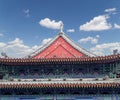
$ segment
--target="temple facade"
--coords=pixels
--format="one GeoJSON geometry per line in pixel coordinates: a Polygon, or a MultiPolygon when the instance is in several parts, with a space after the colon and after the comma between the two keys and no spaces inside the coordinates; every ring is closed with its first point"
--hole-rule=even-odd
{"type": "Polygon", "coordinates": [[[61,30],[58,35],[42,47],[37,50],[26,57],[24,58],[0,58],[0,100],[13,100],[120,100],[120,78],[119,80],[120,74],[120,54],[105,56],[97,56],[82,48],[75,43],[61,30]]]}

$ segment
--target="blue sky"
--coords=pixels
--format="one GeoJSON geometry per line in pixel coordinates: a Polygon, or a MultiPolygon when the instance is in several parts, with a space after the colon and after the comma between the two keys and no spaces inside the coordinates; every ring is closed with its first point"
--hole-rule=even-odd
{"type": "Polygon", "coordinates": [[[120,38],[119,40],[120,34],[120,0],[0,0],[0,52],[6,52],[8,56],[13,57],[23,57],[27,55],[43,45],[59,33],[59,27],[60,23],[64,23],[64,32],[79,45],[95,54],[100,55],[107,55],[112,54],[113,49],[118,49],[118,52],[120,52],[120,38]]]}

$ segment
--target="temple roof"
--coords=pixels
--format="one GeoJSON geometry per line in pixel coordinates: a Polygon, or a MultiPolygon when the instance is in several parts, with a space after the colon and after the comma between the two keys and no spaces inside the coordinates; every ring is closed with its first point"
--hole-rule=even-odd
{"type": "Polygon", "coordinates": [[[116,79],[117,80],[112,79],[110,80],[106,80],[96,81],[90,80],[92,81],[79,81],[81,80],[76,81],[72,80],[74,81],[67,80],[69,81],[65,80],[67,81],[54,81],[56,80],[52,81],[19,81],[21,82],[15,81],[4,81],[0,83],[0,88],[107,88],[105,87],[110,88],[119,88],[120,86],[120,80],[116,79]]]}
{"type": "Polygon", "coordinates": [[[107,63],[120,61],[120,54],[118,54],[116,55],[103,56],[99,57],[100,56],[95,57],[83,58],[49,58],[37,59],[23,58],[13,58],[15,59],[11,58],[0,58],[0,62],[1,64],[14,65],[26,65],[30,64],[28,65],[32,65],[47,64],[45,63],[50,64],[60,63],[59,64],[69,63],[73,64],[71,63],[76,64],[74,63],[78,64],[82,64],[91,63],[89,64],[94,63],[107,63]]]}
{"type": "Polygon", "coordinates": [[[59,34],[50,41],[47,43],[42,47],[37,50],[31,54],[29,56],[36,59],[43,58],[82,58],[91,57],[95,56],[95,55],[89,52],[78,45],[74,42],[62,31],[60,31],[59,34]]]}

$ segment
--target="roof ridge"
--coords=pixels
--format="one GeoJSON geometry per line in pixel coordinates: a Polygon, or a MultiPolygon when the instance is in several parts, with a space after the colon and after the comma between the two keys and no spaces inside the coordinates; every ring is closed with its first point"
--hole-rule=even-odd
{"type": "Polygon", "coordinates": [[[65,34],[61,34],[64,39],[76,49],[81,52],[85,54],[86,54],[86,55],[91,57],[92,55],[92,57],[97,56],[93,54],[85,49],[81,47],[75,42],[70,38],[69,37],[69,36],[64,33],[65,34]],[[72,43],[69,43],[69,39],[71,42],[72,43]]]}
{"type": "Polygon", "coordinates": [[[45,49],[56,40],[59,36],[58,35],[56,36],[52,39],[46,43],[36,50],[27,56],[31,56],[29,57],[33,56],[33,57],[38,53],[39,53],[45,49]],[[39,50],[40,50],[40,51],[39,52],[39,50]]]}
{"type": "Polygon", "coordinates": [[[52,44],[55,40],[61,36],[63,39],[75,49],[87,56],[92,57],[96,56],[85,49],[81,47],[77,44],[71,39],[63,32],[59,32],[55,37],[45,44],[33,52],[26,57],[32,57],[32,58],[36,56],[36,55],[44,50],[52,44]]]}

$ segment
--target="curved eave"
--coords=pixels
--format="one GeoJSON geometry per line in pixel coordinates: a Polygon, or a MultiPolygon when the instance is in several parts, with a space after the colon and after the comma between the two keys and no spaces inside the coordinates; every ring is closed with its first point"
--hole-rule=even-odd
{"type": "Polygon", "coordinates": [[[12,65],[32,65],[47,64],[56,64],[60,63],[58,64],[68,63],[73,64],[77,63],[77,64],[92,63],[108,63],[113,62],[120,61],[120,54],[116,55],[112,55],[108,56],[95,57],[83,58],[51,58],[37,59],[33,59],[23,58],[25,59],[21,58],[16,59],[18,58],[14,59],[6,58],[0,58],[0,62],[1,64],[12,65]]]}
{"type": "Polygon", "coordinates": [[[0,89],[2,88],[6,89],[5,88],[7,89],[10,88],[120,88],[120,83],[116,83],[115,82],[111,83],[49,83],[51,84],[47,83],[31,83],[33,84],[27,83],[17,83],[5,84],[1,84],[0,82],[0,89]]]}

